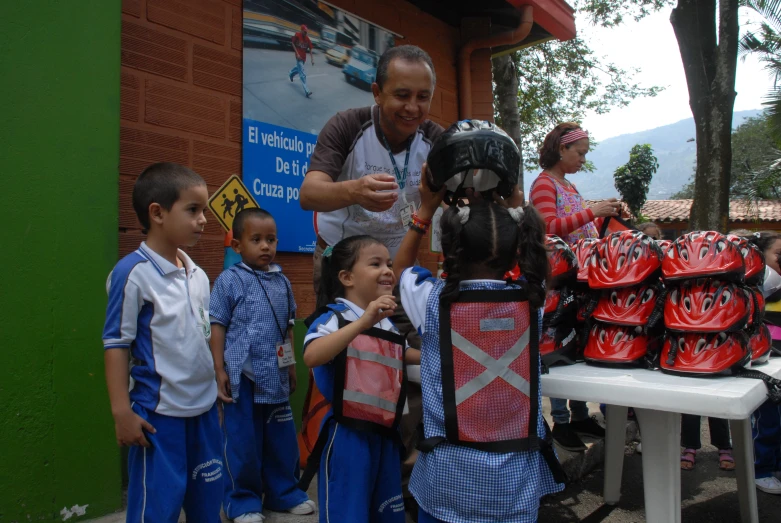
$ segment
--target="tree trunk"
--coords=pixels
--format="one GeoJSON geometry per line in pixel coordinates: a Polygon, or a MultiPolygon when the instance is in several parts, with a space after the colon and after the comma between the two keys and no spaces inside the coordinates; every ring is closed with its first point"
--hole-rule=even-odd
{"type": "MultiPolygon", "coordinates": [[[[518,104],[518,97],[519,83],[515,61],[515,53],[510,53],[492,59],[493,80],[496,86],[495,92],[500,123],[502,128],[513,140],[521,152],[520,120],[518,104]]],[[[518,186],[523,190],[524,185],[523,174],[523,161],[521,161],[518,186]]]]}
{"type": "Polygon", "coordinates": [[[691,107],[696,129],[696,146],[697,162],[694,185],[694,197],[690,217],[690,222],[692,230],[718,230],[726,233],[729,216],[729,192],[732,155],[731,139],[733,108],[736,94],[734,90],[739,32],[738,17],[739,0],[679,0],[670,19],[678,42],[687,82],[691,107]],[[719,11],[718,36],[716,26],[716,15],[717,3],[719,11]]]}

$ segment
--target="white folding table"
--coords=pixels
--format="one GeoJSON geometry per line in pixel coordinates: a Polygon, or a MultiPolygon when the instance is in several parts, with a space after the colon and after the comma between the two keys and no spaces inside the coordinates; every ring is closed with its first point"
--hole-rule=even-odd
{"type": "MultiPolygon", "coordinates": [[[[607,405],[606,422],[604,498],[606,504],[617,504],[619,500],[623,465],[627,408],[633,407],[641,426],[643,450],[642,457],[646,519],[650,523],[676,523],[681,521],[680,456],[680,413],[724,418],[729,420],[734,450],[741,519],[744,523],[758,523],[757,500],[754,482],[753,445],[750,421],[751,413],[766,400],[766,385],[760,380],[732,377],[682,377],[649,370],[599,367],[582,364],[554,367],[542,379],[542,391],[545,396],[603,403],[607,405]]],[[[755,368],[774,377],[781,377],[781,358],[773,358],[768,364],[755,368]]]]}

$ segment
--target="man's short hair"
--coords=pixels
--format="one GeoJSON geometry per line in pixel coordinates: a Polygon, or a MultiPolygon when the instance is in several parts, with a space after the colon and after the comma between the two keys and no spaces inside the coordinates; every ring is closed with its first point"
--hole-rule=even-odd
{"type": "Polygon", "coordinates": [[[244,225],[247,219],[255,217],[263,219],[269,218],[273,220],[273,216],[267,211],[263,209],[255,207],[243,209],[235,217],[232,225],[233,239],[240,240],[244,231],[244,225]]]}
{"type": "Polygon", "coordinates": [[[170,210],[179,198],[182,191],[194,186],[206,185],[205,181],[196,173],[187,167],[174,163],[162,162],[150,165],[140,174],[134,185],[132,196],[133,207],[142,226],[146,230],[150,229],[149,206],[153,203],[158,203],[164,210],[170,210]]]}
{"type": "Polygon", "coordinates": [[[376,81],[381,91],[388,78],[388,70],[390,62],[394,59],[397,58],[410,62],[423,62],[430,68],[432,75],[432,84],[436,85],[436,74],[432,59],[426,51],[414,45],[402,45],[387,49],[380,57],[377,67],[376,81]]]}

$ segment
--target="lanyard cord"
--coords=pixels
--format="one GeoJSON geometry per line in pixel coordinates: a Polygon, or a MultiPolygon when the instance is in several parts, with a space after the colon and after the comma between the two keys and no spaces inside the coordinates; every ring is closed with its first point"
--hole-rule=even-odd
{"type": "MultiPolygon", "coordinates": [[[[267,292],[258,275],[254,269],[250,268],[255,276],[268,302],[277,327],[280,331],[283,344],[286,338],[286,330],[281,327],[272,302],[267,292]]],[[[289,298],[287,288],[286,290],[286,298],[288,298],[288,311],[287,316],[289,316],[289,298]]]]}
{"type": "Polygon", "coordinates": [[[383,140],[383,144],[388,152],[391,161],[395,172],[395,177],[401,191],[405,189],[405,188],[412,142],[414,137],[414,135],[409,138],[407,142],[405,161],[403,171],[400,173],[389,143],[380,126],[380,134],[383,140]]]}

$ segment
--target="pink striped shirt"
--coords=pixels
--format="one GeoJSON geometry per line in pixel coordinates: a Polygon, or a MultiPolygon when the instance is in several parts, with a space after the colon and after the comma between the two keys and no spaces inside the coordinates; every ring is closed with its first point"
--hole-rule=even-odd
{"type": "MultiPolygon", "coordinates": [[[[586,208],[567,216],[557,217],[557,185],[548,173],[542,172],[533,183],[530,194],[530,201],[542,216],[545,223],[547,233],[557,235],[565,239],[572,232],[592,222],[598,229],[602,220],[595,217],[591,209],[586,208]]],[[[558,183],[562,190],[569,192],[571,196],[581,197],[573,184],[569,187],[558,183]]]]}

